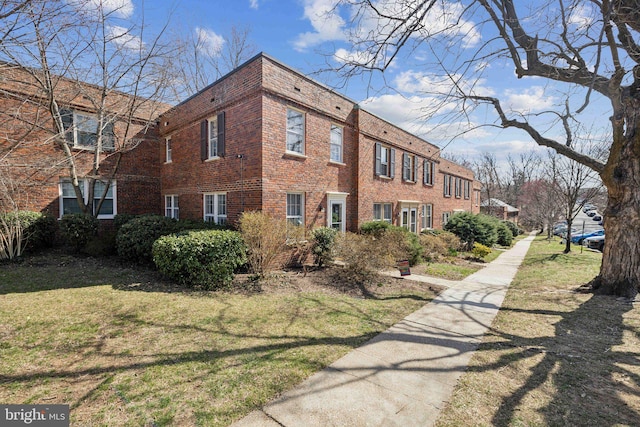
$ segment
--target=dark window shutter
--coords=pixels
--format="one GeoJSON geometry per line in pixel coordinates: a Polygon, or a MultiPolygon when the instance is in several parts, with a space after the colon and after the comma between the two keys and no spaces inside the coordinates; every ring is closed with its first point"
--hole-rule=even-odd
{"type": "Polygon", "coordinates": [[[208,158],[208,121],[204,119],[201,123],[201,158],[202,162],[208,158]]]}
{"type": "Polygon", "coordinates": [[[375,143],[375,163],[374,168],[376,177],[381,175],[381,144],[379,143],[375,143]]]}
{"type": "Polygon", "coordinates": [[[225,114],[226,113],[222,112],[217,115],[218,136],[217,134],[218,146],[218,156],[223,157],[225,156],[225,114]]]}
{"type": "Polygon", "coordinates": [[[74,143],[73,120],[73,112],[68,109],[60,109],[60,113],[63,126],[65,134],[65,138],[68,143],[72,144],[74,143]]]}
{"type": "Polygon", "coordinates": [[[389,148],[390,153],[389,168],[389,177],[394,179],[395,175],[395,149],[391,148],[390,150],[389,148]]]}
{"type": "Polygon", "coordinates": [[[413,181],[416,182],[418,181],[418,159],[415,155],[413,158],[414,159],[413,170],[413,181]]]}

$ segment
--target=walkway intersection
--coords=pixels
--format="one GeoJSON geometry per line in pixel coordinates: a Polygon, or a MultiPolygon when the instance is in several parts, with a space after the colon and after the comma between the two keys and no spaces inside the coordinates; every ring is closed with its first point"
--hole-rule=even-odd
{"type": "MultiPolygon", "coordinates": [[[[465,371],[469,361],[500,308],[507,290],[528,250],[535,236],[531,235],[517,243],[484,268],[460,281],[421,279],[428,282],[448,287],[436,299],[311,377],[295,388],[235,423],[232,427],[276,427],[381,426],[424,427],[433,425],[450,397],[459,378],[465,371]]],[[[421,280],[419,276],[412,275],[411,280],[421,280]]]]}

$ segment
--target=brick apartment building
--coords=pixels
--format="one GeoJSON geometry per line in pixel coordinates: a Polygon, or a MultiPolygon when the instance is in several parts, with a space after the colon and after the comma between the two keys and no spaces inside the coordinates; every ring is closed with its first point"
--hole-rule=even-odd
{"type": "MultiPolygon", "coordinates": [[[[243,211],[258,209],[308,227],[329,226],[343,230],[355,230],[364,222],[377,219],[404,226],[416,232],[424,228],[441,228],[451,214],[457,211],[479,212],[480,186],[469,169],[440,157],[439,148],[369,113],[353,101],[264,54],[259,54],[197,94],[153,118],[153,126],[149,126],[149,115],[162,109],[159,103],[140,110],[141,117],[135,118],[137,146],[124,153],[106,150],[100,175],[113,180],[110,208],[99,216],[106,220],[119,213],[163,213],[168,216],[234,223],[243,211]],[[115,176],[111,169],[115,161],[121,162],[115,176]]],[[[22,208],[43,211],[59,216],[70,210],[66,168],[61,148],[50,141],[53,125],[43,112],[42,97],[29,81],[28,74],[5,67],[0,80],[0,171],[28,185],[22,208]]],[[[91,107],[82,95],[88,85],[61,79],[58,87],[65,92],[65,106],[74,120],[92,115],[91,107]]],[[[89,168],[92,156],[91,146],[83,145],[81,126],[70,124],[69,140],[82,176],[89,168]]],[[[128,102],[126,94],[116,94],[112,106],[128,102]]],[[[117,141],[122,126],[116,120],[112,132],[117,141]]]]}
{"type": "MultiPolygon", "coordinates": [[[[45,93],[30,73],[14,65],[0,62],[0,177],[4,188],[10,187],[10,194],[0,194],[0,197],[12,197],[20,209],[46,212],[56,217],[80,210],[69,177],[69,161],[59,143],[45,93]]],[[[162,201],[160,195],[160,176],[162,157],[159,151],[155,117],[170,106],[111,91],[105,106],[109,122],[103,132],[105,140],[100,158],[101,164],[97,178],[111,184],[98,216],[101,219],[111,219],[118,213],[162,212],[162,201]],[[133,110],[135,115],[125,122],[121,118],[133,110]],[[137,103],[132,109],[131,103],[137,103]]],[[[100,89],[88,84],[53,76],[55,92],[65,129],[65,138],[73,156],[83,194],[87,197],[86,187],[95,152],[96,112],[93,102],[100,97],[100,89]]],[[[97,184],[96,193],[100,193],[101,184],[97,184]]]]}
{"type": "Polygon", "coordinates": [[[344,230],[356,230],[363,222],[376,219],[385,220],[418,232],[424,228],[440,228],[452,213],[459,211],[479,212],[479,184],[469,169],[442,158],[437,147],[361,109],[358,104],[264,54],[260,54],[205,89],[161,115],[159,119],[159,133],[165,144],[164,161],[161,176],[166,215],[234,223],[242,211],[259,209],[309,227],[328,226],[344,230]]]}

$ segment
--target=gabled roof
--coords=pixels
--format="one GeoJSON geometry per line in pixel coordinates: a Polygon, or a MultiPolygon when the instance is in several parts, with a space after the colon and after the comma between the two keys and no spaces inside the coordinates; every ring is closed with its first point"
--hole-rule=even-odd
{"type": "Polygon", "coordinates": [[[482,207],[497,207],[495,206],[506,208],[507,213],[508,212],[519,212],[519,209],[516,208],[498,199],[492,198],[490,198],[490,199],[482,201],[480,205],[482,207]]]}

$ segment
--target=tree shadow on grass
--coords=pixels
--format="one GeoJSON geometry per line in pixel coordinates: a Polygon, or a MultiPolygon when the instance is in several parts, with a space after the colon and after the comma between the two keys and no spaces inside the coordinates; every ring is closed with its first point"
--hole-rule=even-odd
{"type": "Polygon", "coordinates": [[[632,348],[615,348],[625,345],[625,330],[634,336],[638,331],[624,325],[623,315],[634,308],[631,304],[608,297],[593,296],[575,310],[567,312],[533,311],[503,308],[504,311],[519,311],[542,316],[559,316],[560,320],[555,325],[555,333],[550,337],[529,338],[492,331],[501,340],[483,343],[478,351],[503,351],[509,348],[516,351],[508,351],[491,365],[470,367],[470,371],[481,372],[492,371],[526,362],[527,359],[542,358],[533,364],[523,384],[502,400],[492,420],[492,425],[507,426],[519,421],[519,408],[532,392],[540,391],[543,384],[552,384],[555,391],[548,404],[538,410],[545,419],[545,425],[595,425],[599,426],[636,425],[640,419],[640,354],[632,348]]]}

